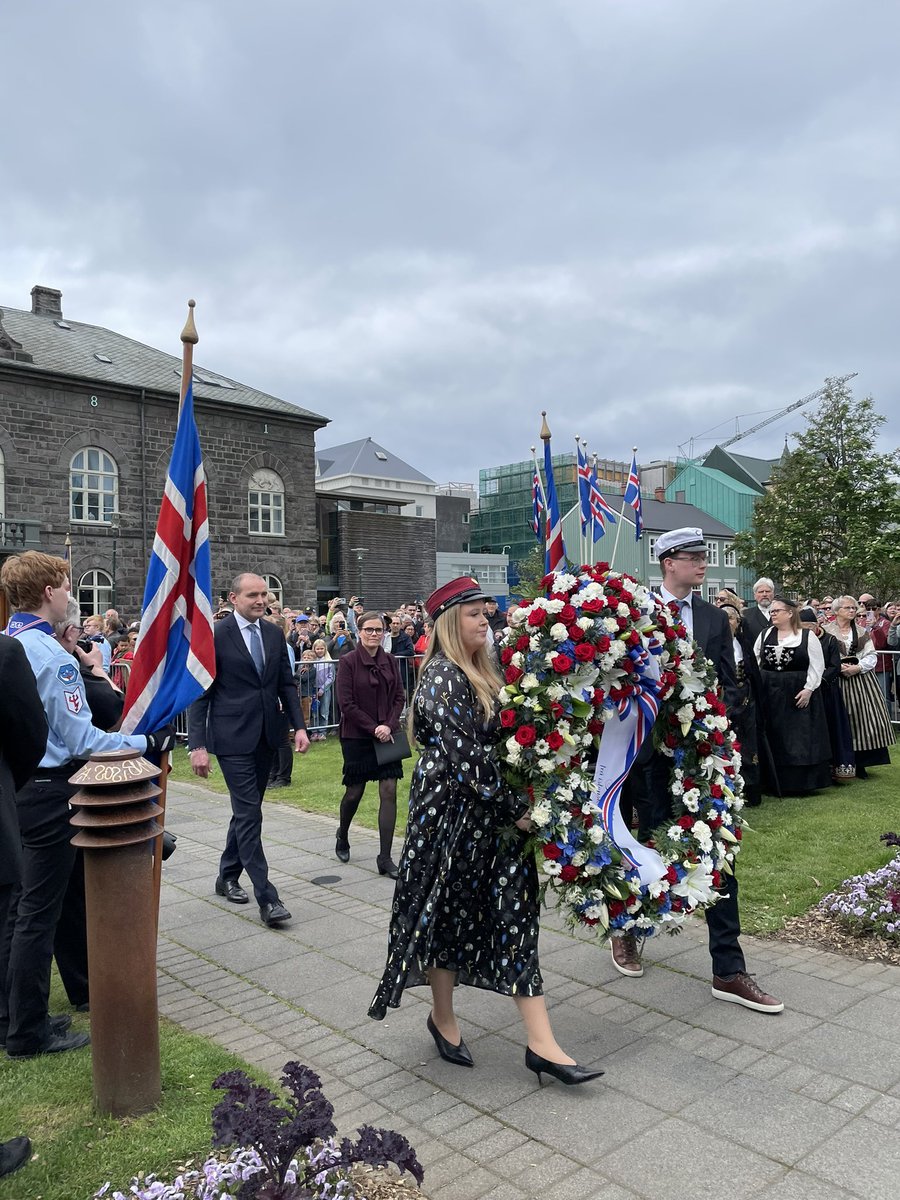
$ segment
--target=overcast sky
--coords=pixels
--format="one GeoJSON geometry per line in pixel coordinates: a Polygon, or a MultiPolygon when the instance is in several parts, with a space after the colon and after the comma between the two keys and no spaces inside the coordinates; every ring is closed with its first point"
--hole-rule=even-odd
{"type": "MultiPolygon", "coordinates": [[[[198,363],[330,417],[319,447],[370,435],[438,481],[476,481],[479,468],[526,457],[547,408],[557,451],[569,450],[578,432],[603,456],[649,460],[720,440],[820,386],[825,376],[859,371],[853,387],[888,417],[882,448],[900,444],[897,360],[900,263],[900,6],[891,0],[504,0],[218,0],[116,4],[91,0],[5,5],[0,223],[0,306],[28,308],[33,283],[61,288],[65,316],[110,327],[177,354],[187,297],[197,298],[198,363]]],[[[734,447],[747,454],[776,454],[803,417],[796,413],[734,447]]]]}

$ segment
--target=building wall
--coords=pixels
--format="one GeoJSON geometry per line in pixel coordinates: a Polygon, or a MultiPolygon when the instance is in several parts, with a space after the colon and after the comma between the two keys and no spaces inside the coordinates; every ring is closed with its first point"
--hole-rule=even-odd
{"type": "MultiPolygon", "coordinates": [[[[149,555],[177,420],[177,398],[153,394],[142,400],[139,392],[46,375],[0,363],[0,438],[5,460],[7,514],[39,519],[41,548],[62,556],[69,533],[73,581],[92,568],[116,575],[116,603],[123,615],[139,616],[149,555]],[[86,446],[99,446],[115,459],[119,474],[119,535],[106,524],[73,524],[69,518],[69,471],[72,455],[86,446]]],[[[210,538],[214,593],[226,588],[233,575],[247,569],[279,575],[286,595],[315,595],[314,425],[274,413],[243,410],[196,401],[196,414],[209,484],[210,538]],[[279,472],[285,483],[286,537],[253,537],[248,533],[247,486],[252,471],[262,465],[279,472]]]]}
{"type": "Polygon", "coordinates": [[[452,553],[463,552],[472,542],[472,525],[470,519],[471,499],[466,497],[438,494],[436,498],[436,548],[438,553],[452,553]]]}
{"type": "Polygon", "coordinates": [[[423,598],[435,589],[435,522],[419,518],[340,510],[337,514],[340,593],[348,598],[353,594],[361,595],[368,607],[387,610],[398,604],[423,598]],[[355,548],[365,548],[361,563],[355,548]]]}

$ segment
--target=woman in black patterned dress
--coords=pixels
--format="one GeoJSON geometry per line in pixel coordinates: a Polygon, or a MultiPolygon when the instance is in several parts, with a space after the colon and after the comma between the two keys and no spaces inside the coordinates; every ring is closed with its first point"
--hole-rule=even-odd
{"type": "Polygon", "coordinates": [[[485,645],[488,629],[483,593],[476,581],[464,576],[437,590],[425,605],[435,624],[412,704],[413,731],[423,748],[411,783],[409,817],[392,909],[387,965],[368,1015],[383,1020],[388,1007],[398,1007],[404,988],[429,983],[433,1006],[426,1025],[442,1057],[456,1065],[473,1066],[473,1060],[462,1039],[452,1003],[457,982],[514,997],[527,1031],[526,1066],[567,1083],[579,1083],[603,1073],[580,1068],[555,1041],[543,996],[538,956],[539,885],[533,855],[527,852],[528,805],[501,781],[495,747],[494,709],[502,680],[485,645]]]}

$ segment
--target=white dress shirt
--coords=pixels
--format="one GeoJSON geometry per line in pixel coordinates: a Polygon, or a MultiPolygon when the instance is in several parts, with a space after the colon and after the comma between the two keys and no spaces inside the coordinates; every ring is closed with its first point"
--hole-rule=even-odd
{"type": "Polygon", "coordinates": [[[261,629],[261,623],[258,621],[249,621],[245,618],[235,611],[234,616],[249,654],[253,659],[253,653],[250,640],[252,636],[248,631],[250,626],[254,626],[258,632],[259,643],[264,664],[266,659],[261,629]]]}

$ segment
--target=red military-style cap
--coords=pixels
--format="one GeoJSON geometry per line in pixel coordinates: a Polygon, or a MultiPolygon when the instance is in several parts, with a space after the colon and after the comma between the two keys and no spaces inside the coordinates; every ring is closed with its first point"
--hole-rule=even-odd
{"type": "Polygon", "coordinates": [[[425,609],[432,620],[436,620],[440,615],[455,605],[488,598],[476,579],[468,576],[464,576],[453,580],[437,589],[425,600],[425,609]]]}

